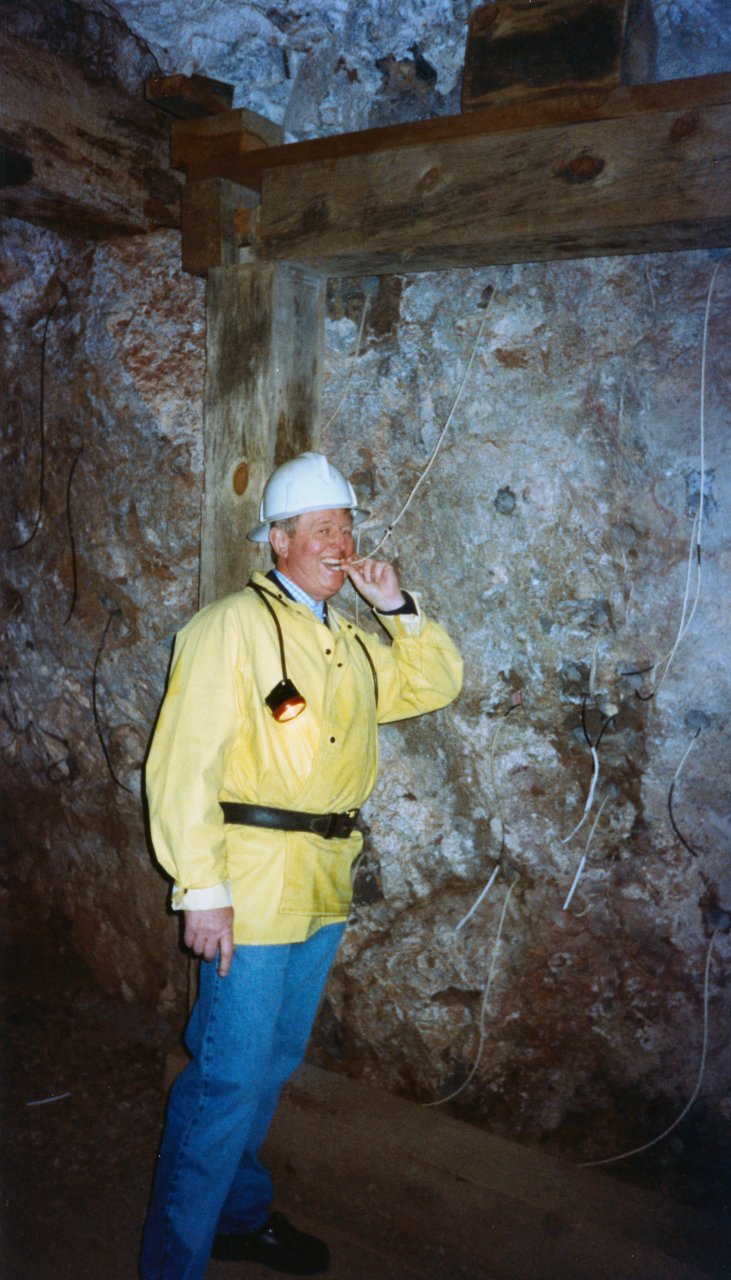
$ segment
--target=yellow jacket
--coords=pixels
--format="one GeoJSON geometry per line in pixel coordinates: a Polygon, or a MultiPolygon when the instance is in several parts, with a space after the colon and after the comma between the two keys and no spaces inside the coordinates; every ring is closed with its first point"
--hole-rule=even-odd
{"type": "Polygon", "coordinates": [[[327,840],[312,834],[224,824],[219,801],[240,801],[317,813],[342,812],[361,807],[375,783],[378,760],[377,724],[402,719],[445,706],[460,692],[462,658],[443,629],[418,611],[416,615],[378,615],[393,643],[363,631],[329,607],[329,627],[258,572],[253,580],[266,589],[283,631],[288,675],[307,700],[306,709],[292,722],[276,723],[263,700],[282,675],[274,623],[260,599],[249,588],[203,609],[178,634],[168,687],[145,768],[153,844],[160,864],[175,879],[174,902],[187,890],[231,883],[235,943],[278,943],[304,940],[323,925],[346,919],[351,901],[353,866],[363,844],[357,829],[348,838],[327,840]],[[373,674],[356,634],[367,647],[378,677],[378,705],[376,710],[373,674]]]}

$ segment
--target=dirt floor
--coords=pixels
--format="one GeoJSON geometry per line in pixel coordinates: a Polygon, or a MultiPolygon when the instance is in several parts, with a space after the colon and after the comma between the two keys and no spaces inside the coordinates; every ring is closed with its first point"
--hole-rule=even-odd
{"type": "MultiPolygon", "coordinates": [[[[3,1048],[2,1128],[4,1137],[2,1277],[6,1280],[134,1280],[139,1237],[160,1130],[165,1053],[171,1046],[171,1032],[140,1016],[140,1011],[101,993],[70,950],[40,956],[29,948],[16,948],[5,966],[5,992],[2,998],[3,1048]]],[[[519,1262],[495,1269],[471,1262],[468,1247],[451,1261],[448,1239],[424,1247],[423,1230],[412,1212],[401,1247],[396,1216],[388,1225],[382,1209],[374,1217],[371,1197],[377,1196],[384,1137],[401,1124],[397,1161],[408,1148],[410,1113],[422,1110],[386,1096],[379,1119],[377,1094],[371,1120],[365,1120],[369,1099],[355,1107],[344,1100],[340,1119],[332,1099],[326,1074],[312,1068],[314,1085],[297,1088],[279,1139],[274,1133],[273,1152],[292,1148],[292,1124],[300,1135],[301,1167],[281,1154],[282,1206],[300,1226],[326,1230],[335,1256],[333,1280],[492,1280],[522,1280],[526,1277],[636,1277],[731,1277],[731,1266],[708,1264],[648,1262],[643,1272],[642,1249],[655,1249],[656,1241],[640,1241],[640,1251],[627,1250],[627,1261],[578,1262],[564,1271],[560,1259],[543,1271],[519,1262]],[[346,1192],[358,1217],[375,1224],[358,1237],[334,1201],[342,1189],[343,1171],[328,1166],[317,1170],[317,1183],[332,1178],[328,1204],[313,1198],[309,1160],[323,1121],[315,1115],[320,1104],[337,1127],[333,1150],[353,1144],[347,1160],[371,1161],[372,1183],[346,1192]],[[374,1151],[367,1153],[368,1133],[373,1135],[374,1151]]],[[[426,1156],[419,1132],[407,1172],[409,1197],[436,1198],[435,1213],[446,1216],[437,1147],[426,1156]]],[[[528,1209],[495,1187],[489,1190],[507,1223],[511,1211],[517,1215],[507,1243],[512,1248],[528,1209]]],[[[259,1268],[212,1264],[211,1280],[247,1276],[254,1280],[272,1273],[259,1268]]],[[[548,1243],[573,1227],[566,1215],[544,1212],[542,1230],[548,1243]]],[[[475,1146],[470,1178],[457,1173],[457,1197],[476,1193],[480,1150],[475,1146]]],[[[718,1170],[709,1171],[714,1190],[712,1234],[729,1229],[718,1194],[718,1170]]],[[[488,1136],[461,1125],[468,1144],[488,1136]]],[[[447,1142],[457,1122],[444,1120],[439,1132],[447,1142]]],[[[503,1163],[522,1149],[504,1144],[503,1163]]],[[[622,1187],[608,1181],[592,1184],[601,1201],[603,1186],[622,1187]]],[[[686,1200],[698,1201],[700,1188],[693,1184],[686,1200]]],[[[639,1219],[647,1217],[642,1205],[633,1205],[639,1219]]],[[[585,1228],[576,1223],[577,1240],[585,1228]]]]}

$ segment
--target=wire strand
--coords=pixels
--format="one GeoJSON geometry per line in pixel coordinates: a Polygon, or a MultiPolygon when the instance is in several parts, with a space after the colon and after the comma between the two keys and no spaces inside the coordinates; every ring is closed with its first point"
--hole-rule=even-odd
{"type": "Polygon", "coordinates": [[[645,1144],[609,1158],[580,1163],[578,1167],[587,1168],[610,1164],[646,1151],[667,1137],[681,1122],[691,1109],[699,1094],[705,1070],[708,1044],[709,1012],[709,985],[710,965],[714,942],[720,927],[716,927],[711,937],[708,949],[705,968],[704,992],[703,1036],[701,1059],[695,1087],[689,1101],[675,1120],[659,1135],[645,1144]]]}
{"type": "Polygon", "coordinates": [[[579,822],[567,837],[561,840],[562,845],[568,844],[578,832],[584,824],[587,819],[592,806],[599,774],[599,760],[598,753],[595,746],[591,745],[590,749],[593,762],[593,772],[589,791],[582,816],[579,822]]]}
{"type": "Polygon", "coordinates": [[[459,932],[476,911],[491,889],[496,879],[500,869],[500,864],[497,862],[488,881],[480,893],[473,905],[455,927],[455,932],[459,932]]]}
{"type": "Polygon", "coordinates": [[[46,314],[41,342],[40,359],[39,412],[39,490],[37,512],[33,529],[27,538],[21,542],[10,547],[11,552],[22,550],[32,542],[40,530],[42,524],[45,484],[46,456],[45,421],[45,394],[46,352],[49,326],[52,317],[60,301],[60,296],[46,314]]]}
{"type": "Polygon", "coordinates": [[[701,732],[700,727],[694,735],[686,749],[673,777],[669,790],[667,804],[669,817],[674,833],[689,853],[694,857],[700,857],[699,852],[691,846],[680,831],[675,820],[673,809],[673,799],[674,789],[678,781],[686,760],[701,732]]]}
{"type": "Polygon", "coordinates": [[[495,293],[494,288],[488,300],[472,349],[450,411],[429,458],[405,502],[394,519],[387,527],[382,537],[367,555],[351,563],[357,564],[376,554],[383,546],[410,506],[418,490],[429,474],[437,457],[460,400],[475,359],[484,330],[487,318],[495,293]]]}
{"type": "Polygon", "coordinates": [[[463,1083],[454,1091],[446,1097],[423,1105],[427,1107],[433,1107],[441,1105],[452,1100],[463,1092],[474,1076],[480,1064],[486,1038],[485,1015],[489,995],[496,971],[497,957],[508,907],[513,890],[518,880],[517,875],[508,888],[501,913],[498,929],[493,949],[490,968],[480,1010],[480,1034],[476,1059],[471,1071],[463,1083]]]}
{"type": "Polygon", "coordinates": [[[517,708],[523,709],[523,699],[520,690],[513,693],[513,700],[511,704],[499,719],[492,737],[489,754],[489,770],[497,817],[501,826],[500,848],[497,857],[497,862],[489,879],[471,908],[455,927],[455,932],[459,931],[469,920],[486,897],[493,885],[500,869],[500,860],[504,847],[506,827],[503,814],[500,794],[497,785],[494,768],[496,747],[504,724],[511,712],[517,708]]]}
{"type": "Polygon", "coordinates": [[[589,834],[582,857],[573,882],[562,909],[564,911],[568,910],[584,870],[587,859],[588,852],[594,835],[595,830],[609,796],[605,795],[596,815],[589,834]]]}
{"type": "Polygon", "coordinates": [[[75,471],[83,450],[83,445],[75,455],[71,464],[67,483],[66,500],[66,511],[67,527],[71,552],[72,572],[72,590],[70,603],[64,625],[68,624],[74,612],[78,597],[78,575],[76,549],[72,518],[71,493],[75,471]]]}
{"type": "MultiPolygon", "coordinates": [[[[699,493],[698,512],[694,518],[689,547],[686,583],[680,622],[675,640],[669,652],[656,662],[651,671],[665,663],[663,671],[652,692],[646,695],[638,694],[641,700],[648,701],[656,695],[667,676],[678,648],[689,631],[695,616],[700,595],[702,551],[702,534],[705,511],[705,479],[706,473],[705,450],[705,420],[707,353],[712,298],[718,272],[726,258],[717,263],[711,276],[707,293],[703,329],[701,363],[699,423],[699,493]],[[685,620],[692,576],[692,566],[695,559],[697,569],[696,590],[690,614],[685,620]]],[[[627,674],[643,674],[643,672],[633,672],[627,674]]]]}

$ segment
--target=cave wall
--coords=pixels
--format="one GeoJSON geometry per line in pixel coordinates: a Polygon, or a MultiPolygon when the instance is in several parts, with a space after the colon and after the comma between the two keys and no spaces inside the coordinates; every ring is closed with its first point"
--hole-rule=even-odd
{"type": "Polygon", "coordinates": [[[3,897],[10,930],[65,928],[106,985],[165,1008],[178,1002],[185,969],[175,950],[175,929],[164,922],[165,887],[151,868],[141,805],[141,765],[163,687],[173,633],[197,605],[202,447],[202,391],[204,368],[204,287],[180,270],[179,236],[166,232],[90,246],[19,222],[5,222],[2,249],[4,464],[2,540],[5,564],[3,593],[2,754],[5,845],[3,897]]]}
{"type": "MultiPolygon", "coordinates": [[[[462,644],[466,662],[465,690],[454,706],[428,720],[382,730],[381,778],[366,809],[367,851],[357,879],[356,907],[318,1029],[317,1059],[432,1103],[462,1089],[450,1104],[456,1113],[515,1135],[580,1145],[586,1158],[602,1158],[657,1133],[679,1113],[695,1085],[702,1043],[704,974],[710,940],[716,928],[709,983],[710,1036],[703,1097],[693,1120],[703,1134],[730,1130],[729,1057],[723,1030],[731,1011],[722,972],[729,945],[728,781],[729,663],[725,624],[728,524],[731,263],[709,253],[691,253],[523,266],[386,281],[342,282],[331,288],[329,403],[352,375],[341,415],[328,430],[327,445],[375,516],[360,541],[367,550],[401,508],[440,436],[484,318],[474,362],[433,470],[386,545],[407,584],[414,586],[462,644]],[[701,354],[708,287],[717,267],[707,346],[702,574],[696,616],[654,698],[661,671],[646,670],[672,649],[681,620],[691,540],[699,510],[701,354]],[[593,806],[577,834],[595,770],[589,744],[602,731],[593,806]],[[673,817],[692,854],[671,828],[667,800],[675,772],[692,741],[693,746],[674,787],[673,817]],[[585,870],[567,910],[565,904],[596,818],[585,870]],[[457,929],[497,866],[497,880],[472,917],[457,929]],[[369,307],[360,354],[352,359],[364,299],[369,307]],[[344,425],[358,417],[357,437],[344,425]]],[[[694,558],[687,618],[697,589],[694,558]]]]}
{"type": "MultiPolygon", "coordinates": [[[[466,659],[466,689],[454,707],[422,721],[383,730],[381,780],[365,812],[366,842],[351,926],[315,1033],[313,1059],[430,1103],[449,1096],[455,1113],[518,1137],[552,1142],[587,1159],[652,1138],[678,1114],[695,1085],[703,1034],[704,968],[716,928],[708,978],[709,1047],[701,1097],[683,1131],[683,1142],[705,1151],[731,1131],[729,1052],[722,1033],[731,1011],[723,976],[729,950],[728,781],[729,656],[722,619],[728,540],[729,264],[720,265],[709,323],[702,582],[694,621],[654,699],[652,671],[627,677],[670,651],[679,628],[700,479],[699,398],[704,309],[717,255],[699,252],[330,283],[323,423],[351,377],[341,413],[326,430],[324,443],[375,515],[362,540],[365,550],[401,507],[437,441],[484,319],[474,363],[432,473],[388,543],[400,572],[460,640],[466,659]],[[594,804],[575,836],[592,780],[591,740],[603,729],[594,804]],[[684,753],[698,732],[674,789],[674,814],[687,849],[670,826],[667,794],[684,753]],[[563,908],[595,818],[586,869],[568,909],[563,908]],[[468,921],[456,930],[497,866],[494,886],[468,921]],[[361,349],[354,355],[364,300],[369,304],[361,349]]],[[[202,463],[205,286],[181,273],[178,237],[168,232],[93,245],[19,223],[5,223],[2,251],[4,632],[0,748],[6,841],[1,900],[10,930],[66,932],[108,988],[174,1017],[183,1010],[186,967],[147,843],[140,794],[141,764],[162,691],[173,634],[196,607],[202,463]]],[[[303,19],[300,30],[264,38],[252,106],[272,116],[291,99],[290,132],[325,132],[453,108],[454,80],[443,73],[441,102],[417,86],[337,75],[303,19]],[[283,36],[300,43],[286,79],[282,57],[283,36]]],[[[374,52],[411,58],[404,37],[370,17],[348,27],[351,71],[374,52]]],[[[412,35],[461,50],[466,12],[439,6],[412,35]]],[[[662,66],[699,45],[699,22],[671,46],[666,8],[658,7],[662,66]]],[[[232,74],[201,46],[198,64],[184,68],[172,43],[155,47],[162,69],[232,74]]]]}

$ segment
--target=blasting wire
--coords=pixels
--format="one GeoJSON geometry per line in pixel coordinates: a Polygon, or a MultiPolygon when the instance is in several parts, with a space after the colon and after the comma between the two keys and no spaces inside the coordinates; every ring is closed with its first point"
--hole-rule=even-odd
{"type": "Polygon", "coordinates": [[[346,399],[355,370],[357,358],[359,354],[368,306],[368,294],[364,294],[364,301],[363,308],[355,350],[350,362],[350,370],[344,388],[335,408],[328,420],[321,429],[324,432],[330,427],[337,417],[346,399]]]}
{"type": "MultiPolygon", "coordinates": [[[[689,549],[686,586],[680,623],[674,644],[666,657],[666,664],[659,680],[650,694],[638,695],[644,702],[654,697],[665,680],[678,648],[692,624],[698,604],[701,584],[702,530],[704,516],[705,464],[705,423],[706,377],[708,334],[712,296],[717,274],[725,258],[717,263],[710,279],[705,310],[702,344],[699,429],[699,508],[692,527],[689,549]],[[697,565],[697,577],[694,601],[687,622],[685,621],[694,557],[697,565]]],[[[657,666],[665,659],[659,659],[657,666]]]]}
{"type": "Polygon", "coordinates": [[[602,801],[591,828],[582,857],[569,893],[563,905],[562,910],[566,911],[569,907],[584,870],[590,845],[603,810],[608,798],[607,794],[602,801]]]}
{"type": "Polygon", "coordinates": [[[34,526],[30,534],[24,541],[9,548],[10,551],[18,551],[29,545],[40,531],[42,520],[45,483],[45,456],[46,452],[45,429],[45,384],[46,350],[49,325],[54,312],[60,300],[60,296],[46,314],[41,342],[40,359],[39,416],[39,486],[38,507],[34,526]]]}
{"type": "Polygon", "coordinates": [[[683,845],[693,857],[698,857],[699,853],[690,844],[683,836],[678,827],[675,820],[672,806],[674,789],[686,760],[691,750],[700,734],[701,729],[699,728],[691,740],[677,768],[669,790],[667,803],[669,816],[672,827],[675,834],[683,845]]]}
{"type": "Polygon", "coordinates": [[[423,1105],[427,1107],[439,1106],[457,1097],[468,1085],[479,1067],[486,1039],[485,1014],[489,995],[495,974],[498,954],[503,928],[510,899],[518,878],[517,876],[510,885],[507,891],[502,910],[492,955],[489,973],[481,1005],[479,1022],[480,1034],[477,1054],[475,1062],[469,1074],[463,1083],[454,1091],[446,1097],[423,1105]]]}
{"type": "Polygon", "coordinates": [[[487,883],[482,890],[473,905],[460,921],[455,927],[455,932],[458,932],[470,919],[487,895],[492,887],[496,879],[500,869],[500,864],[497,862],[487,883]]]}
{"type": "Polygon", "coordinates": [[[711,936],[706,959],[704,985],[704,1005],[703,1038],[701,1060],[696,1084],[690,1099],[676,1120],[659,1135],[647,1143],[618,1155],[600,1160],[581,1163],[578,1167],[593,1167],[610,1164],[637,1154],[647,1150],[661,1141],[671,1133],[682,1121],[691,1109],[699,1094],[705,1070],[708,1042],[708,1031],[709,981],[710,965],[713,947],[718,930],[718,926],[711,936]]]}
{"type": "Polygon", "coordinates": [[[350,562],[356,564],[376,554],[383,546],[410,506],[419,488],[428,475],[437,457],[460,400],[476,356],[483,333],[488,313],[495,294],[493,290],[487,303],[473,346],[472,350],[451,408],[434,448],[423,470],[413,487],[407,499],[394,519],[387,527],[381,539],[369,553],[367,557],[350,562]]]}
{"type": "Polygon", "coordinates": [[[650,695],[639,695],[645,701],[654,696],[660,689],[667,675],[678,648],[688,631],[693,621],[699,600],[701,581],[701,554],[699,516],[694,518],[689,547],[686,584],[679,627],[675,641],[670,651],[660,662],[665,661],[665,666],[661,676],[650,695]],[[686,623],[685,621],[690,589],[694,558],[697,566],[696,588],[692,607],[686,623]]]}
{"type": "Polygon", "coordinates": [[[590,748],[593,761],[593,774],[583,814],[579,822],[568,836],[560,842],[563,846],[569,843],[582,827],[588,816],[592,806],[597,783],[599,775],[599,759],[596,747],[593,744],[590,748]]]}
{"type": "Polygon", "coordinates": [[[501,827],[501,846],[498,853],[498,860],[488,881],[475,903],[454,928],[454,933],[458,933],[479,907],[492,888],[501,866],[498,861],[502,857],[503,846],[506,839],[506,822],[504,822],[502,805],[497,783],[495,779],[495,750],[498,744],[498,738],[501,734],[503,726],[511,712],[515,712],[516,707],[522,707],[522,697],[521,692],[515,692],[512,703],[495,726],[493,740],[490,744],[490,779],[492,783],[499,823],[501,827]]]}
{"type": "Polygon", "coordinates": [[[708,331],[712,296],[716,277],[724,259],[720,259],[717,264],[712,275],[707,296],[704,322],[701,369],[700,410],[700,480],[697,545],[700,553],[702,542],[702,529],[704,513],[705,463],[705,411],[706,389],[706,366],[708,331]]]}
{"type": "Polygon", "coordinates": [[[67,525],[72,559],[72,594],[69,609],[63,625],[66,625],[72,616],[76,606],[78,593],[78,579],[76,549],[72,523],[71,504],[71,492],[74,475],[80,457],[83,450],[83,445],[75,455],[71,465],[67,483],[66,506],[67,525]]]}

